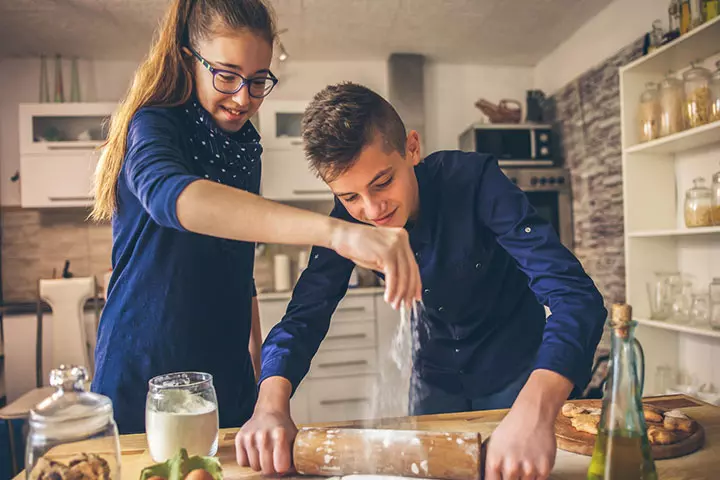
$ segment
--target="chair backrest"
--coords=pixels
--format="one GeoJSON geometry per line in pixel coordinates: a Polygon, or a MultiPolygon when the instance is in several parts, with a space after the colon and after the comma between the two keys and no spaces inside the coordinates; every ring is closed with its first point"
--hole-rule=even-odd
{"type": "MultiPolygon", "coordinates": [[[[94,277],[78,277],[65,279],[41,279],[39,283],[39,297],[49,304],[52,310],[52,343],[50,359],[43,359],[43,363],[54,368],[62,364],[69,365],[83,365],[92,373],[94,368],[88,345],[84,309],[87,300],[94,297],[96,293],[96,283],[94,277]]],[[[36,367],[42,370],[42,364],[36,367]]],[[[38,342],[43,342],[39,337],[38,342]]]]}

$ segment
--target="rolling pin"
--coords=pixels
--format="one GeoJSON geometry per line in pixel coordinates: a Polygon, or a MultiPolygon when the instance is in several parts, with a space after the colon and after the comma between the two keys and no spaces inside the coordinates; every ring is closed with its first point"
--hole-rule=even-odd
{"type": "Polygon", "coordinates": [[[384,475],[451,480],[480,480],[482,470],[482,444],[480,433],[454,433],[380,429],[307,427],[299,430],[293,446],[293,459],[296,471],[304,475],[331,476],[358,474],[384,475]]]}

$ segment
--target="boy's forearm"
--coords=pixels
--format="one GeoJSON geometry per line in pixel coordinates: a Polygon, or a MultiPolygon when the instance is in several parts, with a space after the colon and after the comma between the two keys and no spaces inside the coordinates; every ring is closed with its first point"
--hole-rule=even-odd
{"type": "Polygon", "coordinates": [[[264,380],[260,385],[256,407],[256,411],[263,411],[284,412],[289,413],[290,407],[289,403],[292,391],[292,385],[288,379],[278,376],[273,376],[264,380]]]}
{"type": "Polygon", "coordinates": [[[518,396],[513,406],[513,409],[518,408],[523,410],[530,414],[536,414],[541,418],[554,422],[555,418],[570,394],[573,386],[572,382],[565,377],[553,371],[542,369],[534,370],[518,396]]]}

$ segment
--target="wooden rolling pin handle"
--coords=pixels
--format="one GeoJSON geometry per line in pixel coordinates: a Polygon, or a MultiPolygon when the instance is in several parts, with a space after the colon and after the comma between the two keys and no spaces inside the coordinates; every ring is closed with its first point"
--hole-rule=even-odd
{"type": "Polygon", "coordinates": [[[482,445],[480,433],[451,433],[424,431],[308,427],[300,429],[295,440],[293,450],[294,465],[297,472],[306,475],[331,476],[358,474],[388,475],[449,480],[480,480],[482,471],[481,454],[482,445]]]}

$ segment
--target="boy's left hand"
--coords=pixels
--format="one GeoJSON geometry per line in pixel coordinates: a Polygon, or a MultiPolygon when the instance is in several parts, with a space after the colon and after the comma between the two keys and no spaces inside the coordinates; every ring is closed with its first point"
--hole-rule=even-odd
{"type": "Polygon", "coordinates": [[[553,371],[538,369],[533,371],[509,412],[490,437],[485,463],[485,480],[544,480],[548,478],[555,462],[556,446],[554,423],[562,405],[567,398],[572,388],[572,383],[564,377],[553,371]]]}
{"type": "Polygon", "coordinates": [[[513,408],[492,434],[489,440],[485,466],[485,480],[543,480],[548,478],[554,464],[556,452],[556,442],[554,430],[554,417],[541,419],[536,415],[526,410],[513,408]]]}

